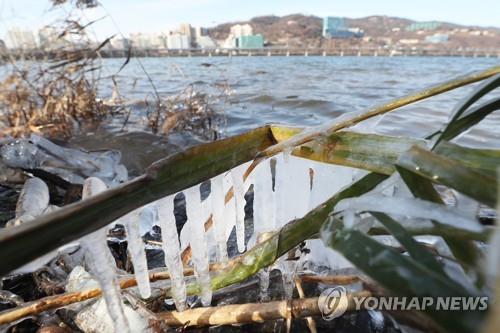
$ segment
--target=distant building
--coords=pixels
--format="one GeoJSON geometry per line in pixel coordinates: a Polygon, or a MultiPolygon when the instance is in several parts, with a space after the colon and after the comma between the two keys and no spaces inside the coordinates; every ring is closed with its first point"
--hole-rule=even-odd
{"type": "Polygon", "coordinates": [[[187,36],[190,41],[193,36],[194,32],[190,25],[191,24],[185,23],[181,24],[180,23],[179,27],[177,31],[179,34],[187,36]]]}
{"type": "Polygon", "coordinates": [[[264,40],[262,35],[260,34],[256,34],[258,35],[249,35],[241,36],[236,39],[236,45],[238,48],[245,49],[254,49],[263,48],[264,40]]]}
{"type": "Polygon", "coordinates": [[[412,45],[421,43],[419,39],[400,39],[399,42],[401,44],[412,45]]]}
{"type": "Polygon", "coordinates": [[[231,34],[221,43],[222,48],[226,48],[230,49],[238,47],[237,46],[237,38],[233,37],[235,36],[231,34]]]}
{"type": "Polygon", "coordinates": [[[139,33],[131,33],[129,37],[130,43],[132,47],[139,49],[147,49],[151,48],[152,43],[148,35],[147,34],[139,33]]]}
{"type": "Polygon", "coordinates": [[[359,28],[351,28],[347,27],[343,18],[339,17],[324,17],[323,22],[323,37],[328,38],[346,38],[359,37],[363,37],[364,31],[359,28]]]}
{"type": "Polygon", "coordinates": [[[440,22],[434,21],[430,21],[426,22],[416,22],[406,26],[405,30],[409,32],[413,32],[421,30],[434,30],[438,28],[442,25],[440,22]]]}
{"type": "Polygon", "coordinates": [[[230,35],[233,35],[235,39],[243,36],[248,36],[253,35],[253,29],[250,24],[246,24],[242,25],[238,24],[233,26],[230,28],[230,35]]]}
{"type": "Polygon", "coordinates": [[[38,33],[39,47],[43,49],[52,48],[60,46],[56,44],[64,44],[63,38],[59,38],[58,39],[59,35],[57,31],[54,27],[46,26],[40,29],[39,29],[38,33]]]}
{"type": "Polygon", "coordinates": [[[206,28],[201,27],[198,27],[194,28],[194,38],[196,39],[200,37],[207,36],[208,34],[208,29],[206,28]]]}
{"type": "Polygon", "coordinates": [[[110,44],[113,49],[121,50],[125,50],[129,48],[130,46],[130,40],[126,38],[122,38],[116,37],[112,39],[111,38],[110,44]]]}
{"type": "Polygon", "coordinates": [[[167,36],[167,48],[170,49],[189,49],[191,46],[189,37],[186,35],[178,33],[172,33],[167,36]]]}
{"type": "Polygon", "coordinates": [[[212,49],[216,48],[216,44],[212,38],[208,36],[198,36],[197,38],[196,36],[195,42],[197,46],[198,47],[202,49],[212,49]]]}
{"type": "Polygon", "coordinates": [[[216,44],[213,39],[209,36],[208,35],[208,29],[206,28],[201,27],[191,28],[192,34],[192,43],[198,47],[204,49],[211,49],[216,48],[216,44]]]}
{"type": "Polygon", "coordinates": [[[22,49],[26,50],[35,49],[37,46],[34,33],[29,30],[23,30],[19,28],[14,28],[7,31],[7,37],[8,47],[12,49],[22,49]]]}
{"type": "Polygon", "coordinates": [[[427,36],[425,37],[424,42],[429,43],[444,43],[448,41],[448,39],[449,39],[447,34],[433,34],[435,35],[427,36]]]}
{"type": "MultiPolygon", "coordinates": [[[[166,38],[165,34],[161,33],[131,33],[129,37],[128,44],[135,48],[140,49],[159,49],[166,48],[166,38]]],[[[125,48],[129,48],[127,44],[125,48]]]]}

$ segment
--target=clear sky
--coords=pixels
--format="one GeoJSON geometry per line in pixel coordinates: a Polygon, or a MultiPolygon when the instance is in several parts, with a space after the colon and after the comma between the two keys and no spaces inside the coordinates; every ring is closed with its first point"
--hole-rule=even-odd
{"type": "MultiPolygon", "coordinates": [[[[303,1],[291,0],[101,0],[102,8],[91,10],[85,14],[89,20],[109,15],[114,19],[106,18],[93,27],[100,38],[117,33],[117,28],[126,35],[131,32],[151,32],[164,31],[174,27],[180,23],[187,22],[195,26],[212,26],[218,23],[248,19],[255,16],[272,14],[281,15],[300,13],[321,16],[333,16],[360,17],[372,15],[384,15],[404,17],[416,20],[437,20],[469,25],[492,26],[500,27],[500,0],[350,0],[307,0],[303,1]]],[[[56,15],[50,8],[49,0],[0,0],[0,37],[4,37],[6,29],[13,27],[36,29],[53,20],[56,15]]]]}

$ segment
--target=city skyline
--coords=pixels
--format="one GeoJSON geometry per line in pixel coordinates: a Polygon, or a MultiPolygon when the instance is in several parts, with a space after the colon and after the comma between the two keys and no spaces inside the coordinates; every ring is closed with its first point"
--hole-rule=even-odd
{"type": "MultiPolygon", "coordinates": [[[[235,6],[234,1],[222,0],[202,0],[166,1],[152,0],[126,2],[114,0],[102,1],[102,7],[85,11],[85,20],[102,19],[92,26],[97,38],[104,38],[111,35],[121,33],[127,36],[132,33],[138,32],[149,33],[169,30],[184,22],[188,22],[195,26],[209,27],[222,23],[244,21],[256,16],[267,15],[284,15],[298,13],[317,16],[330,15],[349,17],[362,17],[374,15],[382,15],[402,17],[418,21],[435,20],[465,25],[490,26],[499,26],[497,14],[500,10],[500,2],[492,0],[483,0],[472,3],[464,0],[434,2],[429,0],[423,0],[413,6],[405,2],[389,0],[379,1],[375,4],[367,0],[360,0],[355,3],[349,2],[331,2],[312,0],[305,2],[276,0],[272,2],[257,0],[250,3],[239,3],[235,6]]],[[[6,31],[13,27],[36,30],[60,17],[62,10],[56,11],[50,10],[50,1],[32,0],[5,0],[0,3],[0,38],[5,38],[6,31]]]]}

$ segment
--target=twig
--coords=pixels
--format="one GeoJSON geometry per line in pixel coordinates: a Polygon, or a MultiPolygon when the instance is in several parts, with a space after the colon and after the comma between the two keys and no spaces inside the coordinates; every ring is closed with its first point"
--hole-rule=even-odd
{"type": "Polygon", "coordinates": [[[310,275],[301,275],[300,278],[300,282],[311,283],[323,283],[327,284],[346,285],[352,284],[360,281],[359,276],[353,275],[330,275],[326,276],[310,275]]]}
{"type": "MultiPolygon", "coordinates": [[[[34,315],[48,310],[55,309],[75,303],[80,302],[101,296],[101,289],[96,288],[85,291],[66,293],[64,294],[47,297],[31,302],[27,303],[20,307],[0,312],[0,325],[6,324],[30,315],[34,315]]],[[[168,279],[170,278],[169,272],[154,272],[149,274],[150,280],[151,282],[168,279]]],[[[138,282],[133,278],[128,278],[120,281],[119,284],[121,289],[124,289],[136,286],[138,282]]],[[[188,276],[193,274],[193,270],[191,269],[184,270],[184,275],[188,276]]]]}
{"type": "MultiPolygon", "coordinates": [[[[304,299],[305,298],[305,294],[303,289],[302,287],[301,280],[298,278],[297,277],[294,281],[300,299],[304,299]]],[[[306,319],[308,327],[311,333],[317,333],[316,325],[313,318],[311,317],[307,317],[304,319],[306,319]]]]}
{"type": "MultiPolygon", "coordinates": [[[[237,304],[215,307],[190,309],[180,312],[175,311],[159,313],[158,317],[165,321],[167,325],[175,327],[181,326],[186,327],[193,326],[200,327],[249,323],[255,323],[291,317],[298,318],[320,315],[321,311],[318,305],[318,297],[310,298],[286,300],[262,303],[237,304]]],[[[372,294],[366,291],[359,292],[347,295],[348,303],[347,310],[355,310],[355,305],[353,298],[358,297],[368,297],[372,294]]]]}

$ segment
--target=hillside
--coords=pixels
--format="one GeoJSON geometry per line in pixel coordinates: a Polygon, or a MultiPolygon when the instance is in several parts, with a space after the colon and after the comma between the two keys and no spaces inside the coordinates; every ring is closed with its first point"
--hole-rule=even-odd
{"type": "Polygon", "coordinates": [[[440,21],[440,27],[434,30],[409,32],[404,29],[409,25],[416,22],[409,19],[385,16],[372,16],[360,18],[345,18],[346,24],[352,28],[356,27],[364,30],[365,38],[361,39],[339,40],[325,40],[322,36],[322,17],[308,16],[300,14],[293,14],[284,16],[262,16],[253,18],[248,21],[242,21],[230,22],[218,25],[209,29],[209,33],[215,40],[223,40],[227,38],[230,31],[230,27],[236,24],[249,24],[253,27],[254,33],[261,33],[268,45],[296,46],[305,47],[327,47],[332,44],[341,44],[354,45],[365,44],[373,46],[381,46],[393,44],[410,43],[416,44],[424,41],[425,37],[436,33],[448,35],[449,40],[445,43],[447,47],[460,48],[500,48],[500,29],[459,25],[440,21]]]}

